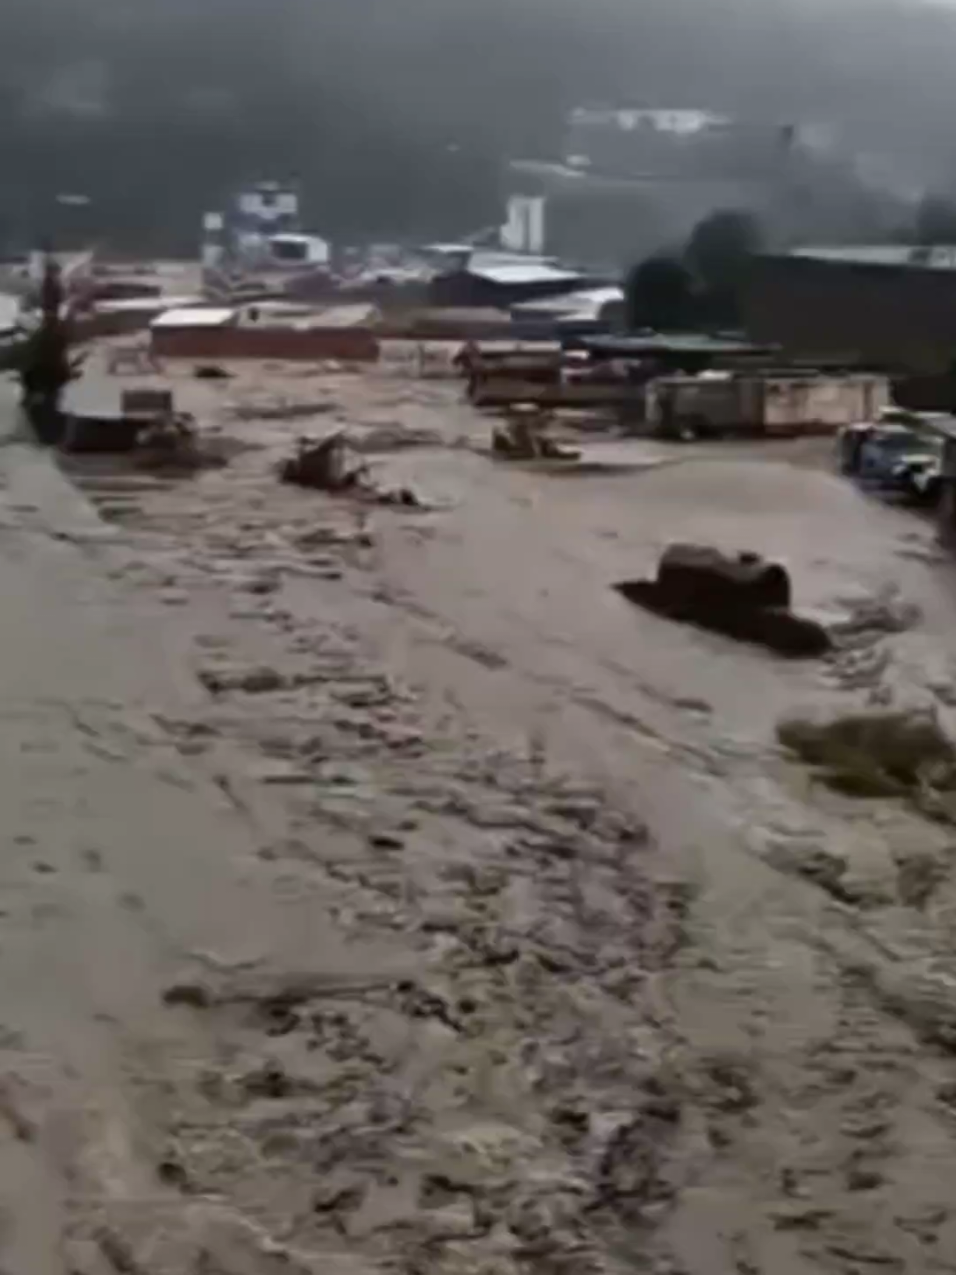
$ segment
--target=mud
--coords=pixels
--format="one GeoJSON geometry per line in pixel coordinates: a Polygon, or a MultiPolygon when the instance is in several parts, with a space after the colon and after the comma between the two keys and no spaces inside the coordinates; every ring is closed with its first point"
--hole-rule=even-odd
{"type": "Polygon", "coordinates": [[[956,966],[952,952],[956,881],[953,830],[899,800],[851,800],[820,785],[776,744],[776,722],[801,707],[845,713],[876,704],[935,706],[945,724],[953,676],[951,567],[934,559],[928,526],[868,502],[830,472],[822,445],[668,447],[588,442],[597,457],[624,450],[630,469],[559,480],[488,463],[489,422],[461,402],[456,385],[373,373],[303,377],[302,399],[376,439],[373,465],[383,484],[425,491],[428,510],[368,509],[275,483],[274,467],[302,423],[286,410],[235,414],[245,395],[269,396],[268,373],[247,368],[224,384],[177,380],[178,405],[242,444],[227,468],[175,483],[71,461],[69,470],[119,536],[93,556],[163,629],[167,658],[190,669],[202,698],[192,713],[151,718],[148,749],[170,749],[218,789],[257,844],[253,872],[281,897],[316,897],[356,966],[351,972],[194,956],[160,996],[126,1096],[135,1112],[137,1187],[80,1175],[64,1243],[76,1275],[258,1275],[262,1272],[698,1273],[956,1271],[956,1216],[948,1183],[956,1166],[956,966]],[[709,541],[730,552],[751,546],[788,566],[800,604],[844,628],[845,642],[820,666],[800,666],[634,610],[609,586],[647,571],[672,539],[709,541]],[[381,450],[383,420],[420,444],[381,450]],[[383,947],[394,954],[385,967],[360,958],[383,947]]]}

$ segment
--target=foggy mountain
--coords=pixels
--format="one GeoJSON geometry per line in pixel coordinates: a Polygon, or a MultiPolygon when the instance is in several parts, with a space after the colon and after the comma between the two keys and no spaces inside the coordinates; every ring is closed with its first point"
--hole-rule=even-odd
{"type": "Polygon", "coordinates": [[[949,71],[956,48],[956,9],[905,0],[587,0],[239,0],[5,0],[0,7],[0,156],[4,178],[0,207],[0,236],[43,233],[57,191],[82,191],[95,200],[98,220],[118,239],[139,247],[194,248],[198,215],[245,179],[297,177],[315,228],[336,237],[456,234],[498,219],[504,162],[519,155],[561,156],[567,110],[585,101],[708,108],[766,121],[823,123],[836,128],[846,147],[878,154],[903,187],[956,187],[956,147],[949,122],[949,71]]]}

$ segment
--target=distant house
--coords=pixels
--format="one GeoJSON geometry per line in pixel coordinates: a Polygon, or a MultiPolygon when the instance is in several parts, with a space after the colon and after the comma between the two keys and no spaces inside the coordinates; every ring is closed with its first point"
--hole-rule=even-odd
{"type": "Polygon", "coordinates": [[[326,360],[353,362],[377,361],[380,346],[374,330],[378,315],[370,305],[344,305],[314,308],[263,302],[240,307],[210,307],[178,308],[161,313],[150,325],[152,351],[159,358],[223,361],[243,359],[316,362],[326,360]]]}
{"type": "Polygon", "coordinates": [[[270,263],[279,267],[299,268],[304,267],[328,267],[331,254],[330,246],[327,241],[317,236],[290,232],[271,235],[267,241],[267,250],[270,263]]]}
{"type": "Polygon", "coordinates": [[[519,303],[511,308],[511,318],[515,323],[551,325],[556,336],[568,333],[584,334],[610,331],[623,328],[625,319],[625,300],[623,290],[615,285],[600,288],[584,289],[519,303]]]}
{"type": "Polygon", "coordinates": [[[562,266],[547,258],[525,257],[516,254],[475,252],[464,266],[435,275],[430,286],[431,302],[437,306],[488,308],[507,310],[520,303],[586,288],[593,283],[597,285],[605,280],[594,279],[575,269],[562,266]]]}

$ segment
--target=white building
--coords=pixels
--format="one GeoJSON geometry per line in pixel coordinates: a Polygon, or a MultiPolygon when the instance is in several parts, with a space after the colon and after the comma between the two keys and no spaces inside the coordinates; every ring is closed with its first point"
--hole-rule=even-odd
{"type": "Polygon", "coordinates": [[[246,229],[265,234],[296,230],[299,220],[299,200],[297,192],[290,187],[277,183],[265,182],[241,192],[237,195],[236,206],[239,219],[246,229]]]}
{"type": "Polygon", "coordinates": [[[545,198],[540,196],[514,195],[509,199],[507,209],[507,220],[500,233],[501,246],[509,251],[539,255],[545,251],[545,198]]]}
{"type": "Polygon", "coordinates": [[[312,235],[293,233],[282,233],[269,236],[266,242],[268,256],[271,264],[280,267],[299,268],[303,267],[320,268],[329,266],[331,252],[329,243],[320,237],[312,235]]]}

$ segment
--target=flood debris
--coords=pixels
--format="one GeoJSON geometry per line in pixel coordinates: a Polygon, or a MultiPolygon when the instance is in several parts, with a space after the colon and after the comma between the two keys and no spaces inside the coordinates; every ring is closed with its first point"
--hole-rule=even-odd
{"type": "Polygon", "coordinates": [[[331,413],[335,410],[336,404],[328,398],[316,400],[290,400],[283,397],[273,397],[268,399],[260,399],[235,403],[230,410],[235,419],[243,421],[265,421],[288,422],[331,413]]]}
{"type": "Polygon", "coordinates": [[[118,455],[132,452],[136,447],[143,428],[143,421],[122,413],[75,413],[65,418],[65,425],[59,443],[64,452],[74,455],[118,455]]]}
{"type": "Polygon", "coordinates": [[[842,648],[863,647],[873,644],[888,636],[893,636],[906,632],[919,624],[923,617],[919,607],[901,598],[897,589],[888,588],[871,597],[846,599],[847,617],[832,626],[831,632],[842,648]]]}
{"type": "Polygon", "coordinates": [[[344,431],[338,431],[319,441],[300,438],[295,455],[283,461],[279,469],[279,478],[283,483],[334,494],[347,493],[376,504],[420,508],[421,502],[413,490],[407,487],[396,489],[380,489],[373,482],[366,464],[350,466],[347,457],[348,445],[344,431]]]}
{"type": "Polygon", "coordinates": [[[279,473],[281,482],[316,490],[336,492],[353,489],[367,472],[365,465],[349,468],[347,462],[344,431],[338,431],[321,440],[300,439],[297,444],[296,454],[282,463],[279,473]]]}
{"type": "Polygon", "coordinates": [[[790,657],[812,657],[824,655],[831,647],[831,637],[823,625],[791,611],[791,586],[788,572],[779,564],[769,562],[756,553],[743,553],[732,557],[709,545],[673,544],[663,553],[655,580],[642,579],[622,582],[613,586],[628,600],[669,618],[697,625],[742,640],[753,642],[790,657]]]}
{"type": "Polygon", "coordinates": [[[914,797],[922,804],[934,801],[934,795],[956,793],[956,747],[931,710],[858,711],[823,721],[794,716],[778,723],[777,738],[786,749],[814,768],[821,780],[835,790],[857,797],[914,797]]]}
{"type": "Polygon", "coordinates": [[[149,346],[140,342],[117,344],[110,349],[107,355],[106,368],[108,374],[116,376],[128,374],[135,375],[147,375],[161,373],[162,367],[149,346]]]}
{"type": "Polygon", "coordinates": [[[139,434],[132,460],[137,468],[151,471],[189,473],[211,468],[220,468],[228,463],[224,451],[209,440],[201,439],[192,417],[187,414],[176,413],[147,424],[139,434]]]}
{"type": "Polygon", "coordinates": [[[535,409],[528,411],[516,409],[509,414],[505,424],[494,429],[492,439],[492,454],[498,458],[517,461],[556,460],[572,462],[580,459],[580,451],[563,447],[547,436],[546,431],[552,420],[551,414],[535,409]]]}

